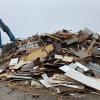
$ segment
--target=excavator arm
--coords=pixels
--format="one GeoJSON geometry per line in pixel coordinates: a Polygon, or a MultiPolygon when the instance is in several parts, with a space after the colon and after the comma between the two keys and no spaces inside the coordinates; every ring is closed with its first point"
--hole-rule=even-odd
{"type": "MultiPolygon", "coordinates": [[[[8,36],[9,36],[10,39],[10,41],[15,42],[16,40],[15,36],[13,34],[7,25],[7,26],[3,23],[3,21],[0,19],[0,27],[4,32],[7,33],[8,36]]],[[[0,36],[0,47],[2,47],[2,41],[1,41],[1,36],[0,36]]],[[[0,34],[1,35],[1,34],[0,34]]]]}

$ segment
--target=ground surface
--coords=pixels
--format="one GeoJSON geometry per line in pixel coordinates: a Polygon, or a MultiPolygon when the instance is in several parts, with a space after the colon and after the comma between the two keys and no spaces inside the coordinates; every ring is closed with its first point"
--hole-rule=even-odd
{"type": "Polygon", "coordinates": [[[56,94],[54,91],[45,89],[41,88],[43,89],[37,89],[31,86],[25,85],[23,85],[19,83],[1,83],[0,88],[0,100],[100,100],[100,94],[92,93],[83,93],[85,94],[81,93],[82,94],[77,93],[73,93],[69,95],[67,94],[56,94]]]}

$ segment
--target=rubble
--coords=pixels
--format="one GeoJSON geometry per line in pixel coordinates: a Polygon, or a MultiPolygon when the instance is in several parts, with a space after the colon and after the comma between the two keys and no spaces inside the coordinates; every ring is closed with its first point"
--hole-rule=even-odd
{"type": "Polygon", "coordinates": [[[24,40],[21,40],[16,42],[17,48],[13,48],[13,47],[8,51],[6,50],[6,46],[8,50],[8,45],[9,44],[5,45],[5,51],[1,59],[0,60],[1,61],[0,66],[0,80],[4,79],[1,77],[5,77],[5,81],[12,81],[14,82],[18,81],[24,81],[30,83],[27,85],[31,85],[37,88],[43,88],[43,86],[48,89],[49,88],[53,89],[56,93],[70,93],[68,94],[75,93],[84,92],[88,90],[92,92],[95,90],[96,91],[100,91],[100,75],[99,77],[100,71],[100,42],[100,35],[97,33],[93,32],[86,28],[84,29],[86,30],[81,30],[77,33],[72,33],[64,29],[59,31],[52,34],[46,33],[40,35],[36,35],[28,38],[24,40]]]}

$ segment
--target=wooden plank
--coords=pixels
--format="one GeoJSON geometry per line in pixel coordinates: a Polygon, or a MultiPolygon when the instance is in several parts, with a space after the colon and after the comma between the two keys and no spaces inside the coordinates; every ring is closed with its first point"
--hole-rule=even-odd
{"type": "Polygon", "coordinates": [[[44,34],[47,36],[55,40],[62,41],[62,40],[55,36],[48,34],[44,34]]]}
{"type": "Polygon", "coordinates": [[[56,59],[61,59],[62,61],[71,62],[73,61],[73,57],[68,56],[56,55],[55,56],[56,59]]]}
{"type": "Polygon", "coordinates": [[[88,54],[89,54],[93,47],[96,42],[96,40],[93,40],[92,42],[86,51],[87,53],[88,54]]]}
{"type": "Polygon", "coordinates": [[[30,63],[28,62],[19,62],[18,64],[13,67],[13,69],[18,69],[22,67],[24,65],[30,63]]]}
{"type": "Polygon", "coordinates": [[[12,79],[21,79],[32,80],[34,78],[28,77],[20,76],[8,75],[7,74],[7,78],[12,79]]]}

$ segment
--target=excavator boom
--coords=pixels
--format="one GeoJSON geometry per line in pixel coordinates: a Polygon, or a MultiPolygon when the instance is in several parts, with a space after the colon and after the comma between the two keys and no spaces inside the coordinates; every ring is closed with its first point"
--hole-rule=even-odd
{"type": "MultiPolygon", "coordinates": [[[[3,31],[6,32],[10,39],[10,41],[14,42],[14,41],[16,41],[16,39],[15,37],[7,25],[7,26],[3,23],[3,21],[0,19],[0,27],[3,31]]],[[[0,47],[2,47],[2,45],[1,45],[2,43],[0,43],[0,47]]],[[[0,41],[1,42],[1,40],[0,41]]],[[[0,38],[1,39],[1,38],[0,38]]]]}

